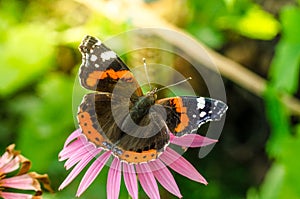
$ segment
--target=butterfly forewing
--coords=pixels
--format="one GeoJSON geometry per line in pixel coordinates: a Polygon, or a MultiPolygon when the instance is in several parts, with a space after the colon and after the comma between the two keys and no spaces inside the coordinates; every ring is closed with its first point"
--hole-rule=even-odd
{"type": "Polygon", "coordinates": [[[119,94],[125,95],[129,95],[133,93],[137,96],[142,96],[142,91],[140,88],[138,83],[129,69],[117,55],[116,53],[104,45],[101,41],[96,38],[90,36],[86,36],[80,45],[79,48],[82,54],[82,63],[80,67],[80,71],[79,75],[81,84],[85,89],[96,91],[107,92],[112,93],[117,85],[123,92],[119,94]],[[131,93],[127,92],[128,89],[131,93]]]}

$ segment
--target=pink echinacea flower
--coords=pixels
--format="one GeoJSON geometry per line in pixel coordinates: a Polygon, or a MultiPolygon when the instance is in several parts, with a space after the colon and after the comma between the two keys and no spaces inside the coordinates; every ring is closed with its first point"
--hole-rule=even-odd
{"type": "MultiPolygon", "coordinates": [[[[62,161],[66,160],[65,165],[66,169],[68,170],[74,167],[59,188],[59,190],[64,188],[86,167],[89,162],[94,161],[86,172],[78,188],[76,196],[79,197],[90,185],[101,171],[101,170],[108,161],[110,157],[112,157],[112,161],[108,175],[107,182],[107,199],[117,199],[119,195],[121,179],[123,175],[123,178],[127,189],[130,196],[134,199],[138,199],[138,181],[139,181],[146,194],[151,198],[155,199],[160,198],[157,181],[166,189],[171,193],[180,198],[182,197],[178,187],[172,175],[167,166],[176,172],[192,180],[206,185],[208,183],[201,174],[185,159],[178,153],[169,146],[166,149],[157,159],[149,162],[136,164],[129,164],[112,155],[112,151],[105,150],[88,141],[85,135],[78,129],[71,134],[66,141],[63,149],[59,155],[59,160],[62,161]]],[[[170,134],[170,143],[183,147],[202,147],[216,142],[217,140],[212,139],[195,134],[188,134],[181,137],[176,137],[170,134]]]]}
{"type": "Polygon", "coordinates": [[[35,172],[28,172],[32,163],[17,151],[14,150],[15,145],[12,144],[6,148],[6,152],[0,157],[0,198],[9,199],[25,199],[29,198],[36,199],[40,199],[42,192],[40,184],[40,180],[42,182],[45,188],[51,191],[49,180],[47,174],[41,175],[35,172]],[[14,172],[17,172],[17,174],[13,175],[14,172]],[[24,192],[26,193],[22,193],[22,189],[24,192]]]}

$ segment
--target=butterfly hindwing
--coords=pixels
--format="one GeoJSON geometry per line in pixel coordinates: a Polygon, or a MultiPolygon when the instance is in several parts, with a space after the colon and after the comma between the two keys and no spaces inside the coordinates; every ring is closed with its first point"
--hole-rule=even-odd
{"type": "MultiPolygon", "coordinates": [[[[107,142],[111,143],[106,134],[100,125],[99,121],[97,116],[95,106],[96,108],[95,102],[96,94],[94,93],[90,93],[85,95],[78,109],[77,117],[79,125],[82,131],[90,141],[99,146],[107,148],[105,145],[106,141],[107,142]]],[[[109,106],[104,106],[109,104],[110,96],[105,94],[98,94],[97,100],[102,102],[104,108],[109,106]]],[[[107,118],[106,117],[110,118],[109,112],[106,113],[108,114],[103,115],[103,118],[107,118]]],[[[108,124],[111,123],[111,126],[113,120],[107,119],[108,124]]],[[[119,132],[115,131],[116,135],[119,132]]],[[[108,109],[103,110],[104,111],[108,109]]]]}
{"type": "Polygon", "coordinates": [[[180,97],[174,97],[157,100],[157,103],[162,105],[166,108],[167,116],[166,122],[170,130],[173,134],[177,136],[181,136],[185,134],[191,133],[199,128],[203,124],[209,121],[216,121],[220,120],[222,116],[227,110],[227,105],[221,101],[209,98],[202,97],[186,96],[180,97]]]}
{"type": "Polygon", "coordinates": [[[164,149],[168,143],[170,138],[169,135],[168,128],[165,122],[158,113],[152,112],[142,118],[136,126],[141,127],[148,125],[150,120],[156,120],[152,123],[154,127],[147,128],[146,132],[143,128],[134,128],[134,130],[129,132],[124,131],[118,126],[127,125],[128,119],[132,117],[128,114],[123,114],[123,110],[128,109],[128,104],[122,96],[114,96],[110,93],[90,93],[85,95],[78,111],[78,119],[80,127],[87,138],[98,146],[111,150],[122,160],[126,160],[128,162],[136,163],[138,162],[149,161],[156,158],[164,149]],[[156,128],[155,124],[161,124],[156,128]]]}

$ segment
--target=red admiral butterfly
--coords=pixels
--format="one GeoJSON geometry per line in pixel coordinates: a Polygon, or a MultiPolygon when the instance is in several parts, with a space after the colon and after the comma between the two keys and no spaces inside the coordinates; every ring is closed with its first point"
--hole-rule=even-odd
{"type": "Polygon", "coordinates": [[[136,79],[122,60],[118,57],[116,53],[107,47],[96,38],[91,36],[86,36],[79,47],[83,57],[83,61],[81,66],[79,75],[81,84],[85,89],[96,91],[85,95],[83,100],[79,107],[77,118],[81,129],[89,141],[100,147],[112,151],[119,159],[128,163],[139,163],[154,160],[161,154],[169,143],[170,137],[170,132],[176,136],[182,136],[197,130],[204,122],[220,120],[227,109],[227,105],[221,101],[209,98],[189,96],[182,96],[160,99],[156,99],[157,88],[144,95],[136,79]]]}

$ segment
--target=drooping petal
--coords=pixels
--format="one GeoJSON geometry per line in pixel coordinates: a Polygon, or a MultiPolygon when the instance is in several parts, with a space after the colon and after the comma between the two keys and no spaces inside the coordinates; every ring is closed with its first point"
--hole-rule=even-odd
{"type": "Polygon", "coordinates": [[[182,196],[177,185],[173,176],[169,170],[167,168],[158,158],[156,161],[153,161],[149,162],[149,165],[155,177],[160,183],[164,188],[165,188],[171,193],[175,195],[180,198],[182,198],[182,196]]]}
{"type": "Polygon", "coordinates": [[[160,197],[160,196],[157,184],[153,174],[151,170],[147,164],[146,163],[144,164],[138,164],[134,166],[136,166],[136,170],[138,174],[139,181],[145,192],[151,199],[159,199],[160,197]]]}
{"type": "Polygon", "coordinates": [[[179,137],[177,137],[170,133],[170,141],[173,145],[174,144],[185,147],[201,147],[209,145],[217,142],[218,140],[213,139],[209,138],[196,134],[187,134],[183,136],[179,137]]]}
{"type": "Polygon", "coordinates": [[[82,170],[95,156],[95,154],[100,152],[102,150],[99,148],[95,148],[94,150],[84,155],[81,160],[74,168],[63,182],[58,189],[61,190],[69,184],[82,170]]]}
{"type": "Polygon", "coordinates": [[[82,141],[79,138],[73,141],[73,142],[62,149],[62,150],[59,154],[59,161],[62,161],[68,159],[71,155],[75,153],[83,147],[84,147],[84,145],[82,141]]]}
{"type": "Polygon", "coordinates": [[[202,183],[206,185],[208,183],[207,182],[203,176],[185,159],[176,152],[170,148],[168,146],[165,151],[159,158],[160,159],[167,165],[175,171],[188,178],[195,181],[202,183]]]}
{"type": "Polygon", "coordinates": [[[118,199],[119,195],[121,178],[121,162],[117,159],[119,158],[114,158],[113,163],[112,161],[111,167],[108,174],[107,183],[107,198],[110,199],[118,199]]]}
{"type": "Polygon", "coordinates": [[[15,155],[14,152],[14,150],[15,144],[13,144],[9,145],[6,149],[6,152],[1,156],[0,157],[0,168],[4,166],[2,165],[4,165],[11,161],[15,155]]]}
{"type": "Polygon", "coordinates": [[[67,139],[64,144],[64,146],[65,148],[68,144],[69,146],[69,143],[81,135],[81,129],[78,129],[76,130],[72,133],[71,133],[67,139]]]}
{"type": "Polygon", "coordinates": [[[111,152],[105,152],[95,160],[91,166],[89,168],[82,179],[76,194],[78,197],[86,190],[95,179],[101,171],[104,166],[111,155],[111,152]]]}
{"type": "Polygon", "coordinates": [[[5,192],[1,191],[0,193],[0,197],[6,199],[29,199],[33,198],[33,196],[29,194],[16,193],[10,192],[5,192]]]}
{"type": "Polygon", "coordinates": [[[132,198],[133,199],[137,199],[138,197],[138,187],[136,173],[133,165],[130,165],[126,163],[124,163],[122,164],[123,168],[123,174],[125,185],[128,191],[128,192],[132,198]]]}
{"type": "MultiPolygon", "coordinates": [[[[91,153],[96,147],[94,144],[90,143],[86,143],[86,145],[82,147],[77,151],[73,153],[70,157],[65,163],[65,168],[68,170],[72,167],[83,158],[81,157],[84,156],[87,154],[91,153]]],[[[97,154],[94,154],[94,156],[95,158],[97,154]]]]}
{"type": "Polygon", "coordinates": [[[16,170],[20,167],[20,159],[18,156],[16,157],[9,162],[7,164],[3,165],[4,166],[0,168],[0,173],[9,173],[16,170]]]}
{"type": "Polygon", "coordinates": [[[11,177],[0,180],[1,187],[12,188],[26,190],[35,190],[35,191],[39,190],[40,187],[38,182],[34,179],[28,174],[23,174],[23,175],[11,177]]]}

